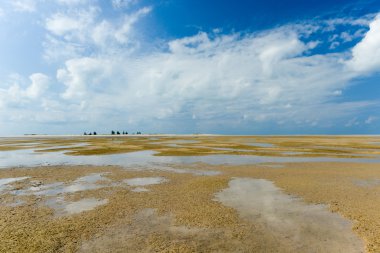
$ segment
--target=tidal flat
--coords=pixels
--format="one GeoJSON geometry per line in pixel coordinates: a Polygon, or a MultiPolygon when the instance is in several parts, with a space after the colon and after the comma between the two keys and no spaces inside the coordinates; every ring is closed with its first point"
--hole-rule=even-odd
{"type": "Polygon", "coordinates": [[[55,137],[43,136],[0,138],[0,252],[380,252],[380,153],[380,136],[238,136],[190,135],[100,136],[55,137]]]}

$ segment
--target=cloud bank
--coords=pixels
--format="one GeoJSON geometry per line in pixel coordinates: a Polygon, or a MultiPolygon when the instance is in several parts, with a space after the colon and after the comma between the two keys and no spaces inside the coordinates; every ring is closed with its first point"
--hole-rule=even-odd
{"type": "MultiPolygon", "coordinates": [[[[155,9],[149,6],[127,12],[117,19],[106,19],[98,6],[84,6],[74,8],[68,7],[47,17],[44,23],[46,34],[44,42],[44,56],[47,61],[57,64],[57,69],[51,74],[36,73],[31,75],[29,84],[18,84],[16,79],[5,88],[0,89],[2,111],[0,120],[4,121],[14,109],[19,116],[13,121],[22,120],[47,123],[62,122],[75,126],[99,129],[108,129],[113,127],[136,128],[151,132],[226,132],[233,131],[258,132],[270,124],[276,129],[328,128],[336,124],[344,126],[367,108],[378,106],[379,101],[346,101],[341,98],[354,79],[380,70],[380,16],[368,18],[313,21],[300,24],[289,24],[272,29],[254,33],[240,33],[200,32],[192,36],[168,40],[158,46],[144,47],[149,44],[140,35],[143,30],[138,23],[155,9]],[[318,52],[319,48],[326,45],[332,49],[356,39],[360,41],[349,50],[318,52]],[[350,31],[343,34],[335,28],[340,25],[350,26],[350,31]],[[33,105],[27,109],[20,108],[20,102],[33,105]],[[316,39],[316,34],[326,36],[325,40],[316,39]]],[[[135,1],[112,1],[114,9],[126,8],[135,1]]],[[[77,6],[81,1],[58,0],[61,5],[77,6]]],[[[377,117],[369,116],[361,123],[368,124],[374,122],[377,117]]]]}

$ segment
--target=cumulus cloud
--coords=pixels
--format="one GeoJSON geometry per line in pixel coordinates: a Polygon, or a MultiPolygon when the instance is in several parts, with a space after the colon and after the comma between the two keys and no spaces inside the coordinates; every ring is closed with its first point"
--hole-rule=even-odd
{"type": "Polygon", "coordinates": [[[49,77],[44,74],[40,73],[35,73],[29,76],[29,81],[25,80],[22,76],[18,75],[12,75],[10,78],[11,82],[8,88],[0,89],[0,99],[2,102],[3,107],[8,104],[12,106],[19,104],[24,104],[38,99],[42,97],[49,86],[50,82],[49,77]],[[28,84],[24,88],[25,84],[28,84]]]}
{"type": "Polygon", "coordinates": [[[303,108],[314,108],[333,99],[336,91],[344,87],[351,75],[345,72],[341,55],[320,55],[306,56],[302,54],[309,49],[308,44],[303,42],[291,31],[275,30],[256,35],[240,36],[236,34],[228,35],[213,35],[213,39],[205,33],[168,42],[169,52],[158,52],[138,58],[111,57],[95,58],[85,57],[67,61],[64,68],[58,71],[58,80],[64,83],[67,88],[63,96],[68,99],[79,97],[87,102],[89,107],[104,110],[108,101],[112,101],[112,107],[116,110],[124,111],[132,120],[153,119],[169,119],[176,116],[201,120],[216,120],[221,117],[226,118],[242,118],[246,121],[259,121],[268,120],[279,121],[288,118],[308,120],[322,120],[329,115],[328,111],[311,114],[303,108]],[[132,113],[138,108],[139,114],[132,113]]]}
{"type": "Polygon", "coordinates": [[[365,35],[363,39],[352,49],[352,59],[347,63],[353,70],[358,71],[365,72],[376,71],[380,70],[380,13],[369,25],[369,31],[365,35]]]}
{"type": "MultiPolygon", "coordinates": [[[[322,42],[306,39],[311,33],[324,29],[315,24],[302,26],[296,25],[289,25],[253,34],[228,34],[200,32],[196,35],[167,41],[163,49],[140,55],[130,54],[129,48],[133,48],[134,39],[131,35],[135,23],[151,11],[150,7],[142,9],[124,16],[119,22],[90,18],[91,22],[85,22],[72,26],[77,28],[84,24],[85,29],[79,28],[85,36],[85,43],[91,44],[95,53],[91,56],[79,51],[75,57],[67,59],[64,66],[57,71],[57,80],[65,86],[65,91],[60,95],[63,99],[77,105],[81,113],[97,111],[96,115],[90,117],[103,117],[111,111],[117,115],[123,114],[126,122],[161,121],[182,120],[208,124],[217,122],[246,125],[267,122],[278,124],[288,124],[318,126],[341,119],[346,119],[361,110],[374,104],[370,101],[335,103],[336,96],[341,96],[343,91],[358,74],[347,68],[347,52],[337,53],[313,54],[309,52],[322,42]]],[[[364,20],[349,20],[330,21],[330,26],[350,23],[355,26],[367,24],[364,20]]],[[[70,31],[59,29],[60,25],[49,27],[59,37],[64,37],[72,30],[69,25],[63,26],[70,31]]],[[[370,30],[359,44],[364,42],[373,32],[375,19],[370,26],[370,30]]],[[[349,34],[337,34],[336,38],[341,37],[348,40],[349,34]]],[[[356,125],[352,123],[345,126],[356,125]]]]}
{"type": "Polygon", "coordinates": [[[86,57],[84,58],[74,59],[67,61],[65,65],[66,67],[57,71],[57,80],[65,84],[67,88],[62,95],[63,98],[69,99],[82,98],[87,97],[92,93],[98,92],[102,90],[106,91],[108,85],[113,85],[112,80],[116,80],[111,77],[115,74],[121,74],[119,73],[114,73],[117,66],[115,66],[114,62],[109,62],[105,59],[99,59],[86,57]]]}
{"type": "Polygon", "coordinates": [[[35,99],[39,97],[46,91],[49,86],[49,81],[50,83],[49,77],[41,73],[34,73],[28,78],[32,81],[31,82],[30,86],[26,89],[25,94],[26,96],[30,98],[35,99]]]}

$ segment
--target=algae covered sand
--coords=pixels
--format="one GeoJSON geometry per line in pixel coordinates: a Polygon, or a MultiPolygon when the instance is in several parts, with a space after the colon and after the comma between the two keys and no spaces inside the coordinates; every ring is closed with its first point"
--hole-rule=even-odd
{"type": "MultiPolygon", "coordinates": [[[[380,165],[375,161],[371,163],[341,160],[334,162],[314,162],[298,160],[278,163],[269,162],[285,156],[301,156],[293,153],[286,155],[280,153],[324,148],[330,150],[327,156],[337,160],[341,150],[349,150],[351,157],[366,155],[376,156],[378,150],[372,146],[370,137],[337,137],[334,145],[334,137],[254,137],[212,136],[174,137],[170,136],[148,137],[133,137],[59,138],[5,140],[2,145],[22,147],[36,145],[31,155],[56,154],[71,157],[70,152],[75,152],[83,148],[94,149],[102,145],[121,145],[127,141],[143,150],[150,150],[147,145],[156,145],[154,154],[160,155],[149,163],[143,163],[139,160],[119,166],[67,165],[4,168],[0,170],[0,252],[366,252],[378,252],[380,248],[380,198],[380,165]],[[230,163],[220,163],[210,164],[218,155],[199,163],[195,158],[204,157],[203,151],[185,154],[190,149],[212,149],[222,157],[251,157],[229,150],[242,148],[238,143],[260,150],[272,149],[278,156],[263,156],[263,160],[254,164],[230,163]],[[160,151],[176,152],[187,159],[166,159],[160,151]],[[72,145],[64,152],[54,151],[54,146],[72,145]],[[271,145],[260,145],[256,143],[270,143],[271,145]]],[[[102,154],[114,159],[120,156],[102,154]]],[[[104,157],[90,153],[88,157],[104,157]]],[[[128,151],[128,160],[135,154],[128,151]]],[[[86,156],[74,154],[78,159],[86,156]]]]}
{"type": "Polygon", "coordinates": [[[83,136],[61,137],[40,137],[0,138],[0,151],[7,151],[27,149],[32,149],[38,152],[63,152],[70,155],[93,155],[116,154],[126,153],[147,150],[155,151],[157,155],[184,156],[205,155],[220,154],[269,156],[296,157],[340,157],[344,158],[361,157],[365,158],[379,156],[380,154],[380,137],[374,136],[221,136],[197,135],[173,136],[169,135],[137,136],[122,136],[83,136]]]}

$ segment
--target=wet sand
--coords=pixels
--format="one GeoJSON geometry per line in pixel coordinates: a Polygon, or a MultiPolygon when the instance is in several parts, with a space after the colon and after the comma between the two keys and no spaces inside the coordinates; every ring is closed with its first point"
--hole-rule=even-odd
{"type": "MultiPolygon", "coordinates": [[[[125,166],[64,165],[8,168],[0,169],[0,252],[366,252],[380,252],[380,167],[379,163],[335,162],[293,162],[270,163],[270,159],[256,164],[237,164],[182,163],[177,159],[174,163],[160,162],[133,164],[125,166]]],[[[359,140],[337,140],[347,146],[365,142],[361,136],[359,140]]],[[[298,143],[308,142],[312,140],[299,137],[291,140],[298,143]]],[[[188,139],[182,145],[200,145],[188,139]]],[[[273,145],[279,145],[275,138],[270,140],[273,145]]],[[[269,139],[256,141],[266,144],[269,139]]],[[[216,145],[219,140],[206,145],[216,145]]]]}
{"type": "Polygon", "coordinates": [[[191,165],[190,169],[219,170],[221,175],[202,176],[185,173],[173,173],[161,171],[129,171],[118,167],[74,166],[44,167],[29,169],[20,168],[0,171],[0,178],[27,176],[28,178],[7,184],[1,195],[1,207],[0,252],[23,252],[27,249],[32,252],[78,251],[93,252],[153,251],[158,248],[162,251],[177,250],[186,252],[197,251],[210,251],[229,252],[233,251],[284,252],[327,252],[363,252],[366,246],[369,252],[377,252],[380,232],[378,208],[379,186],[358,186],[356,181],[376,177],[380,178],[380,173],[375,164],[318,164],[298,163],[279,168],[269,168],[265,166],[227,166],[191,165]],[[245,193],[232,198],[239,203],[232,204],[219,197],[231,191],[231,184],[241,186],[245,193]],[[250,186],[244,190],[244,181],[237,184],[236,176],[243,177],[250,182],[264,182],[266,188],[259,195],[257,188],[250,186]],[[96,181],[87,181],[82,178],[100,176],[96,181]],[[142,185],[147,191],[134,191],[142,185]],[[87,200],[92,200],[93,206],[86,204],[87,200]],[[267,190],[275,194],[264,195],[267,190]],[[12,203],[22,203],[14,207],[12,203]],[[294,194],[289,196],[284,193],[294,194]]]}
{"type": "Polygon", "coordinates": [[[190,135],[186,136],[156,135],[148,136],[125,135],[103,136],[99,135],[97,136],[86,136],[54,137],[42,136],[11,138],[0,138],[0,151],[9,151],[27,149],[32,149],[38,152],[64,152],[71,155],[94,155],[117,154],[147,150],[156,151],[156,155],[167,156],[194,156],[218,154],[233,155],[247,155],[266,156],[289,157],[329,157],[352,158],[366,158],[380,156],[380,136],[226,136],[190,135]]]}

